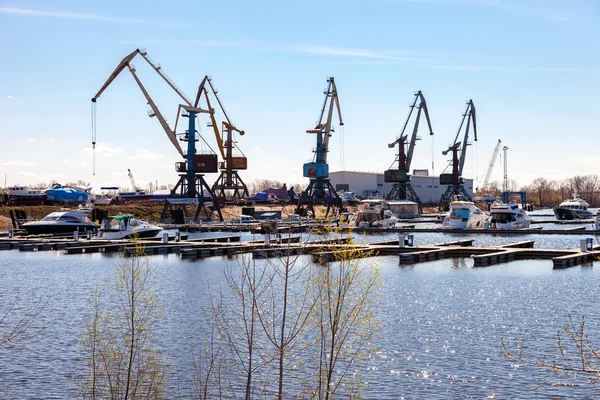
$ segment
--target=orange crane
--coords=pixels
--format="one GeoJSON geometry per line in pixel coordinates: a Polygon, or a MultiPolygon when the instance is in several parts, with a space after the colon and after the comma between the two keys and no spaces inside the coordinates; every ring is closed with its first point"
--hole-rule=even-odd
{"type": "Polygon", "coordinates": [[[247,158],[239,148],[233,138],[234,131],[242,136],[246,133],[233,125],[218,95],[218,91],[214,88],[211,77],[205,76],[200,86],[196,100],[197,105],[203,93],[208,109],[213,109],[211,105],[209,93],[206,83],[208,83],[208,87],[216,100],[224,116],[225,120],[221,122],[221,132],[219,132],[218,125],[214,113],[210,114],[211,121],[208,126],[213,128],[217,145],[221,154],[223,161],[219,163],[220,174],[212,187],[217,196],[224,199],[226,196],[226,191],[232,191],[232,199],[242,199],[249,196],[248,188],[239,175],[238,170],[247,170],[247,158]],[[236,154],[234,154],[234,150],[237,150],[236,154]]]}

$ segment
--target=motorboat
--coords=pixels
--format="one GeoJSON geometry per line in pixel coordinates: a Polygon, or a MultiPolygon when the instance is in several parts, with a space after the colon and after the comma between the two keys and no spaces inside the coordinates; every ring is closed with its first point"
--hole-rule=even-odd
{"type": "Polygon", "coordinates": [[[593,218],[593,214],[588,210],[589,204],[584,200],[575,196],[573,197],[575,198],[564,201],[557,206],[553,208],[553,212],[558,220],[588,219],[593,218]]]}
{"type": "Polygon", "coordinates": [[[22,224],[22,228],[26,230],[28,234],[63,234],[72,233],[76,231],[83,232],[92,231],[94,234],[97,230],[97,226],[88,218],[91,209],[82,209],[75,211],[62,211],[52,212],[39,221],[33,221],[22,224]]]}
{"type": "Polygon", "coordinates": [[[420,217],[419,210],[419,205],[418,203],[406,200],[396,200],[394,201],[389,201],[388,204],[389,208],[398,218],[405,219],[411,219],[420,217]]]}
{"type": "Polygon", "coordinates": [[[98,194],[100,195],[95,195],[93,199],[92,200],[93,204],[97,205],[101,205],[105,206],[110,204],[111,203],[113,199],[107,195],[103,194],[98,194]]]}
{"type": "Polygon", "coordinates": [[[153,225],[148,222],[140,220],[129,214],[123,214],[121,215],[109,216],[103,219],[98,233],[96,238],[104,240],[113,240],[135,238],[145,238],[156,237],[159,233],[163,231],[163,228],[153,225]]]}
{"type": "Polygon", "coordinates": [[[356,217],[355,225],[359,228],[367,228],[371,227],[380,228],[393,228],[399,220],[391,211],[387,209],[375,208],[366,208],[362,210],[357,212],[356,217]]]}
{"type": "Polygon", "coordinates": [[[475,206],[473,202],[467,201],[451,201],[448,213],[442,223],[442,229],[483,229],[486,221],[487,223],[487,216],[479,208],[475,206]]]}
{"type": "Polygon", "coordinates": [[[495,203],[490,206],[490,217],[491,229],[507,230],[527,228],[531,225],[531,217],[521,208],[517,204],[513,203],[506,204],[502,203],[495,203]]]}

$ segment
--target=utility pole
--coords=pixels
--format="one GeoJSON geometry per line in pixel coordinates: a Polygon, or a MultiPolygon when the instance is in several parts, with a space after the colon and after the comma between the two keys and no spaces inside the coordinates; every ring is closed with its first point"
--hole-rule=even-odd
{"type": "Polygon", "coordinates": [[[504,174],[503,187],[503,191],[508,191],[508,187],[507,168],[507,150],[510,148],[506,146],[503,147],[504,157],[504,174]]]}

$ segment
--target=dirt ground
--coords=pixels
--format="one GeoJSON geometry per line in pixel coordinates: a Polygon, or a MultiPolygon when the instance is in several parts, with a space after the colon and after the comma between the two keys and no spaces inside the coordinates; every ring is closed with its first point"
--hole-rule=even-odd
{"type": "MultiPolygon", "coordinates": [[[[108,211],[108,215],[124,214],[123,213],[131,214],[141,219],[153,222],[159,221],[163,208],[162,204],[132,204],[128,205],[120,205],[98,206],[94,208],[108,211]]],[[[38,206],[12,207],[0,206],[0,229],[8,229],[12,228],[12,223],[10,217],[10,209],[14,210],[19,209],[24,210],[29,218],[37,221],[52,212],[65,209],[59,206],[38,206]]],[[[277,211],[281,210],[283,218],[295,213],[296,206],[292,205],[254,205],[255,211],[277,211]]],[[[226,205],[221,209],[224,220],[228,221],[237,217],[242,214],[242,206],[226,205]]],[[[324,217],[326,208],[322,206],[315,207],[318,217],[324,217]]],[[[356,211],[356,207],[349,207],[349,211],[356,211]]],[[[215,218],[217,213],[214,213],[215,218]]],[[[190,212],[188,215],[194,213],[190,212]]]]}

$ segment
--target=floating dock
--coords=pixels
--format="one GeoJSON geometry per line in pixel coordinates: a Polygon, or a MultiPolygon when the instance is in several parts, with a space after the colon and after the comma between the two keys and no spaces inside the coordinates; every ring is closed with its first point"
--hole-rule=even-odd
{"type": "Polygon", "coordinates": [[[449,258],[471,258],[474,262],[474,267],[482,267],[518,260],[534,259],[539,260],[551,260],[554,268],[564,268],[600,260],[600,246],[596,245],[589,252],[578,249],[544,249],[534,248],[534,240],[526,240],[498,246],[473,246],[473,238],[430,245],[412,246],[401,245],[398,239],[363,243],[351,242],[349,238],[340,238],[301,242],[299,236],[270,235],[271,240],[261,240],[242,242],[239,235],[227,235],[180,241],[145,240],[141,241],[123,240],[111,241],[59,238],[20,237],[10,238],[0,238],[0,250],[17,250],[22,252],[41,251],[61,251],[66,254],[121,253],[126,256],[134,254],[136,248],[142,248],[146,255],[178,253],[182,258],[193,259],[217,256],[231,256],[241,254],[250,254],[256,259],[260,259],[304,255],[310,255],[315,263],[325,263],[338,260],[341,255],[353,258],[380,256],[397,256],[401,265],[420,263],[449,258]]]}

